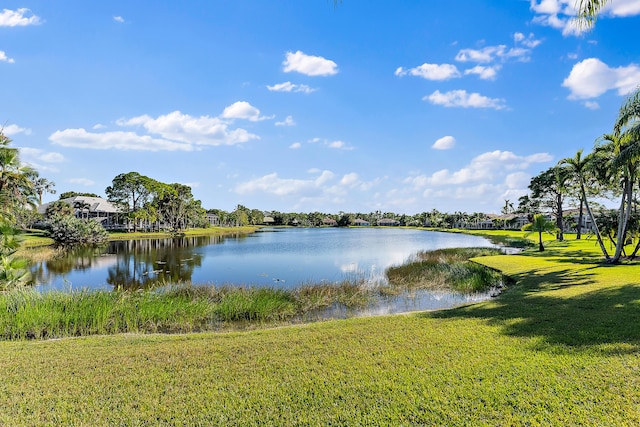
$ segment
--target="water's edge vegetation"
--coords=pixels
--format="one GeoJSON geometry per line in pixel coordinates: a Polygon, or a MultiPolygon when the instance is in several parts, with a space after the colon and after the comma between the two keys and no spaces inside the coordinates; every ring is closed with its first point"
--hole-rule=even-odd
{"type": "Polygon", "coordinates": [[[304,318],[306,314],[336,305],[348,308],[364,307],[381,297],[387,298],[418,289],[447,290],[462,293],[480,292],[501,286],[504,280],[501,274],[488,268],[469,261],[470,258],[500,254],[500,249],[480,248],[463,248],[420,252],[405,264],[387,270],[389,284],[372,284],[363,279],[351,279],[336,283],[307,284],[295,289],[201,285],[187,283],[171,284],[158,289],[134,291],[123,290],[107,291],[78,290],[41,292],[28,288],[21,288],[0,294],[0,339],[41,339],[100,334],[131,333],[176,333],[225,330],[248,326],[296,322],[304,318]]]}

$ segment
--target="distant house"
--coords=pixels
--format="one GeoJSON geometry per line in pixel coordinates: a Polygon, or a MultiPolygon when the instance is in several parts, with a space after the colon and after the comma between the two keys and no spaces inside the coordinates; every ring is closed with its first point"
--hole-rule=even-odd
{"type": "Polygon", "coordinates": [[[581,224],[578,224],[579,216],[579,209],[571,209],[567,210],[563,210],[563,214],[565,229],[564,231],[571,231],[576,232],[579,225],[581,229],[581,233],[586,233],[593,232],[595,228],[586,210],[587,209],[583,210],[582,220],[581,224]]]}
{"type": "Polygon", "coordinates": [[[275,222],[274,218],[270,216],[264,216],[263,220],[263,224],[269,226],[274,224],[275,222]]]}
{"type": "Polygon", "coordinates": [[[331,218],[327,217],[323,219],[323,225],[327,226],[331,226],[334,227],[338,225],[336,220],[335,220],[331,218]]]}
{"type": "Polygon", "coordinates": [[[531,223],[526,215],[506,214],[507,215],[486,214],[487,219],[479,222],[477,228],[484,229],[499,229],[520,230],[525,225],[531,223]]]}
{"type": "MultiPolygon", "coordinates": [[[[76,196],[59,200],[74,208],[76,217],[81,218],[91,218],[102,224],[107,229],[117,227],[117,215],[122,211],[118,207],[107,200],[100,197],[76,196]]],[[[38,206],[37,211],[41,214],[45,214],[46,210],[53,202],[49,202],[38,206]]]]}
{"type": "Polygon", "coordinates": [[[354,225],[357,226],[368,226],[372,225],[368,221],[358,218],[354,220],[354,225]]]}
{"type": "Polygon", "coordinates": [[[220,221],[219,216],[213,213],[207,213],[207,220],[210,226],[220,226],[220,221]]]}
{"type": "Polygon", "coordinates": [[[387,218],[383,218],[379,220],[378,221],[378,226],[399,226],[400,224],[400,222],[394,219],[387,218]]]}

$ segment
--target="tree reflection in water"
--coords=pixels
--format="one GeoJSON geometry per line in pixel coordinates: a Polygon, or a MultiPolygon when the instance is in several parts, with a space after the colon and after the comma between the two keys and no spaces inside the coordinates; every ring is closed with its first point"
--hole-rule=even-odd
{"type": "Polygon", "coordinates": [[[106,283],[114,287],[126,289],[142,289],[172,283],[190,282],[194,269],[201,266],[203,256],[196,251],[197,248],[208,245],[221,243],[225,237],[217,236],[203,236],[199,237],[179,237],[175,238],[115,241],[103,246],[83,246],[71,248],[52,260],[34,263],[30,268],[36,283],[51,283],[55,277],[63,277],[73,271],[82,271],[100,267],[107,268],[106,283]]]}

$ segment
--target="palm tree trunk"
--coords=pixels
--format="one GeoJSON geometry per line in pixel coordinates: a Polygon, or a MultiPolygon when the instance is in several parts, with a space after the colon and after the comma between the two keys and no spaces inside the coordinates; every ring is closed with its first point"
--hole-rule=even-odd
{"type": "Polygon", "coordinates": [[[586,208],[592,224],[595,230],[597,240],[601,250],[607,261],[609,261],[610,257],[603,242],[601,234],[599,228],[590,208],[588,201],[586,197],[586,193],[584,188],[584,184],[581,180],[581,190],[583,199],[585,203],[586,208]]]}
{"type": "Polygon", "coordinates": [[[619,214],[619,219],[616,249],[613,259],[611,259],[611,263],[617,263],[620,259],[624,249],[627,225],[630,215],[632,200],[632,182],[628,177],[625,181],[625,190],[622,199],[619,214]]]}
{"type": "Polygon", "coordinates": [[[556,225],[558,230],[556,234],[556,239],[559,241],[563,241],[563,222],[562,199],[562,194],[558,192],[556,199],[556,225]]]}
{"type": "Polygon", "coordinates": [[[540,252],[544,251],[544,248],[542,240],[542,231],[539,231],[539,250],[540,252]]]}
{"type": "Polygon", "coordinates": [[[579,214],[578,218],[577,233],[576,240],[580,240],[581,238],[581,233],[583,216],[583,212],[584,198],[581,198],[580,201],[579,214]]]}

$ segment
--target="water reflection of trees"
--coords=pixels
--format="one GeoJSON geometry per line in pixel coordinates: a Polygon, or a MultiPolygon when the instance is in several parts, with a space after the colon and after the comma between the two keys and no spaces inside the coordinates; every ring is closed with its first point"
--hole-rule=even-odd
{"type": "MultiPolygon", "coordinates": [[[[182,237],[158,239],[115,241],[100,247],[77,247],[67,251],[55,259],[32,265],[32,273],[37,283],[49,283],[57,276],[64,275],[74,270],[84,270],[97,267],[102,263],[108,263],[106,282],[112,286],[127,289],[136,289],[147,288],[169,283],[190,282],[195,268],[202,266],[203,256],[196,249],[208,245],[219,244],[230,237],[214,236],[202,236],[198,237],[182,237]]],[[[232,236],[231,239],[238,239],[240,236],[232,236]]]]}
{"type": "Polygon", "coordinates": [[[128,289],[147,288],[167,283],[190,282],[195,268],[201,266],[203,255],[196,253],[195,249],[206,245],[221,243],[224,239],[219,236],[209,236],[207,237],[191,237],[139,240],[115,242],[110,250],[117,255],[115,264],[109,267],[108,272],[107,283],[113,286],[128,289]]]}
{"type": "Polygon", "coordinates": [[[102,245],[96,246],[90,245],[86,246],[82,245],[67,249],[59,253],[52,259],[45,261],[40,261],[31,265],[31,273],[35,283],[49,283],[53,277],[64,275],[74,270],[82,271],[90,269],[96,266],[105,255],[107,249],[107,245],[102,245]]]}

